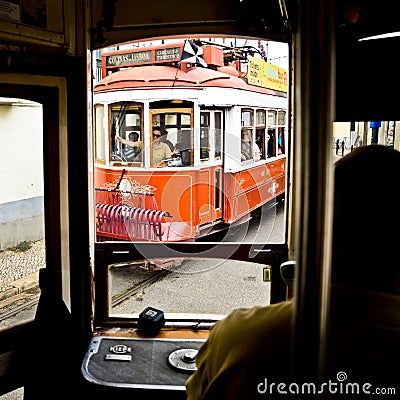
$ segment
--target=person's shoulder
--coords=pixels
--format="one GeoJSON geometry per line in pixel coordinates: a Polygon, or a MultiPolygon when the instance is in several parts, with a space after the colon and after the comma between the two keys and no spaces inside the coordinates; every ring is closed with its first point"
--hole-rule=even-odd
{"type": "Polygon", "coordinates": [[[277,319],[284,319],[290,317],[292,313],[293,307],[293,300],[287,300],[289,301],[284,301],[277,303],[271,304],[267,306],[263,307],[254,307],[244,310],[247,318],[252,319],[268,319],[268,320],[272,318],[277,319]]]}
{"type": "Polygon", "coordinates": [[[171,151],[170,147],[167,143],[163,142],[161,142],[161,144],[166,150],[171,151]]]}
{"type": "Polygon", "coordinates": [[[169,142],[168,138],[165,143],[166,143],[166,144],[172,152],[174,150],[174,146],[170,140],[169,142]]]}
{"type": "Polygon", "coordinates": [[[293,300],[289,300],[278,303],[272,304],[268,306],[258,306],[250,308],[242,308],[232,311],[227,317],[216,324],[214,328],[217,333],[223,334],[226,332],[236,332],[240,335],[242,331],[252,332],[251,331],[257,332],[259,326],[271,332],[276,329],[279,330],[283,327],[290,327],[293,308],[293,300]]]}

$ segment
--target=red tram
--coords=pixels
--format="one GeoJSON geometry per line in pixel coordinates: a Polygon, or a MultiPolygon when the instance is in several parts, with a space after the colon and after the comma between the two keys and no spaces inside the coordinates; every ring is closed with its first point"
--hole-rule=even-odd
{"type": "Polygon", "coordinates": [[[167,44],[112,51],[102,52],[102,80],[94,86],[96,230],[98,240],[164,241],[192,241],[211,233],[248,220],[252,212],[267,203],[284,196],[286,179],[287,72],[256,57],[249,47],[237,48],[210,43],[204,44],[186,40],[167,44]],[[166,139],[173,146],[161,160],[158,153],[166,139]],[[161,139],[151,136],[154,127],[160,127],[164,134],[161,139]],[[186,59],[187,49],[197,53],[186,59]]]}

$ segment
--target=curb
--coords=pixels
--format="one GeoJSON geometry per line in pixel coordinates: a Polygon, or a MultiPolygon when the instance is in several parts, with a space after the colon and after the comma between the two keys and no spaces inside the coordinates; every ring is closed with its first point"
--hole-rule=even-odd
{"type": "Polygon", "coordinates": [[[4,290],[0,291],[0,301],[4,300],[16,295],[23,293],[23,292],[38,286],[39,282],[39,271],[36,272],[14,281],[11,285],[4,290]]]}

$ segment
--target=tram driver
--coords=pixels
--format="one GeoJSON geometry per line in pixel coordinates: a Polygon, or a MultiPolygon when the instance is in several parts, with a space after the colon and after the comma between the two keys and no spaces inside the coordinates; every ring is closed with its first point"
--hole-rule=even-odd
{"type": "MultiPolygon", "coordinates": [[[[151,149],[151,155],[152,159],[151,166],[156,167],[162,166],[162,162],[167,159],[171,158],[172,153],[169,147],[166,143],[161,141],[161,137],[162,135],[159,127],[155,127],[153,130],[153,137],[151,149]]],[[[131,140],[131,134],[128,139],[124,139],[120,136],[116,135],[115,139],[120,142],[128,146],[135,148],[138,152],[142,152],[144,148],[143,141],[139,140],[131,140]]]]}

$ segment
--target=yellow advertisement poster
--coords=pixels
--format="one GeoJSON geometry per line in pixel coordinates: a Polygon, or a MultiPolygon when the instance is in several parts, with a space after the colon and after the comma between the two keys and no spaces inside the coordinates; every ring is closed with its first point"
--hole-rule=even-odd
{"type": "Polygon", "coordinates": [[[266,62],[258,58],[252,57],[249,59],[248,70],[248,83],[252,85],[258,86],[283,92],[288,92],[288,72],[283,69],[266,62]]]}

